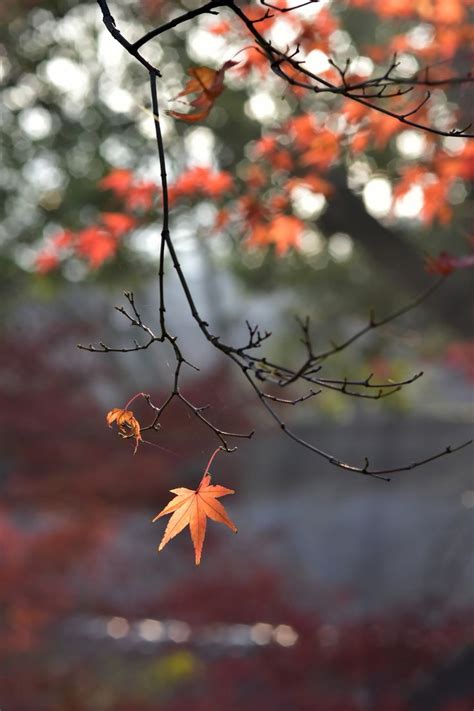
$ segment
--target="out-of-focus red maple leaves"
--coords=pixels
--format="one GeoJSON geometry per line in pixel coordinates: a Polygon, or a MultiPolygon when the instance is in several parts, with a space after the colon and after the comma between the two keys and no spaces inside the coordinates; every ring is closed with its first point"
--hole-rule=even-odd
{"type": "Polygon", "coordinates": [[[153,199],[158,188],[154,182],[142,180],[133,175],[131,171],[124,169],[114,169],[101,180],[98,182],[98,187],[103,190],[110,190],[119,198],[123,200],[126,209],[131,210],[147,210],[151,208],[153,203],[153,199]]]}
{"type": "Polygon", "coordinates": [[[426,259],[426,270],[430,273],[442,275],[444,276],[449,274],[458,269],[470,268],[474,267],[474,254],[465,255],[460,257],[453,256],[446,252],[442,252],[437,258],[429,256],[426,259]]]}
{"type": "Polygon", "coordinates": [[[228,198],[234,187],[234,181],[230,173],[225,171],[216,171],[207,167],[197,166],[187,170],[178,177],[169,187],[169,196],[170,204],[174,203],[181,198],[192,198],[201,197],[214,199],[217,198],[228,198]]]}
{"type": "MultiPolygon", "coordinates": [[[[279,256],[299,247],[306,222],[294,210],[293,197],[295,189],[301,187],[329,199],[333,190],[329,174],[334,167],[367,154],[382,156],[407,127],[391,116],[372,110],[366,105],[342,97],[323,110],[308,111],[303,103],[292,117],[267,131],[247,148],[247,159],[241,162],[237,176],[203,166],[191,167],[171,181],[169,188],[170,203],[174,208],[180,202],[201,199],[218,200],[213,232],[227,232],[240,236],[242,244],[259,248],[273,246],[279,256]]],[[[393,59],[393,51],[419,58],[418,77],[440,80],[460,72],[454,60],[468,46],[473,33],[465,4],[459,0],[447,4],[436,0],[394,0],[386,1],[350,0],[351,11],[410,22],[410,31],[388,37],[383,46],[358,48],[359,53],[370,57],[380,67],[366,70],[348,67],[344,79],[350,84],[381,73],[393,59]],[[423,62],[433,65],[427,74],[423,68],[423,62]]],[[[124,237],[137,227],[148,222],[153,200],[161,192],[153,182],[140,179],[127,170],[115,169],[99,182],[99,187],[112,193],[116,199],[115,212],[102,212],[96,224],[74,233],[66,231],[49,240],[37,257],[37,270],[47,272],[58,266],[63,258],[71,254],[78,256],[92,268],[98,267],[114,256],[124,237]]],[[[474,142],[453,138],[451,144],[430,133],[423,133],[424,149],[415,161],[400,155],[390,164],[389,178],[393,189],[393,209],[386,219],[395,219],[396,209],[416,188],[420,206],[416,219],[426,228],[435,223],[448,226],[454,211],[452,194],[459,180],[468,181],[474,176],[474,142]]],[[[204,66],[191,67],[188,71],[189,78],[175,100],[189,99],[189,113],[169,110],[172,117],[191,124],[206,120],[215,101],[223,91],[225,73],[231,68],[238,78],[254,76],[261,82],[270,72],[268,60],[258,48],[243,46],[240,57],[227,61],[216,69],[204,66]]],[[[307,54],[317,50],[322,57],[334,55],[335,33],[343,28],[344,14],[331,7],[317,8],[313,19],[300,12],[262,14],[261,9],[250,3],[242,7],[266,39],[271,40],[273,31],[286,23],[294,45],[307,54]]],[[[208,23],[207,30],[234,43],[248,43],[247,31],[238,23],[219,18],[208,23]]],[[[423,87],[415,87],[411,92],[390,98],[390,109],[402,115],[414,109],[425,95],[423,87]]],[[[430,124],[439,108],[436,97],[416,110],[416,120],[430,124]]],[[[336,69],[329,64],[322,73],[326,78],[339,83],[341,78],[336,69]]],[[[451,104],[442,120],[448,125],[456,121],[455,104],[451,104]]],[[[298,98],[306,94],[302,87],[285,85],[286,91],[298,98]]],[[[445,261],[427,265],[431,271],[447,270],[445,261]]],[[[283,60],[281,67],[289,77],[298,71],[283,60]]],[[[293,5],[282,0],[277,6],[284,11],[293,5]]],[[[468,265],[450,261],[450,269],[468,265]]],[[[161,13],[166,11],[167,2],[158,3],[161,13]]]]}
{"type": "MultiPolygon", "coordinates": [[[[333,189],[327,174],[335,165],[368,152],[382,152],[406,127],[392,117],[372,110],[367,105],[343,98],[326,112],[301,111],[266,133],[249,147],[247,161],[241,164],[238,179],[227,172],[200,166],[187,169],[169,185],[170,204],[202,198],[220,201],[214,224],[215,233],[227,230],[240,235],[243,244],[255,247],[274,246],[277,253],[282,256],[290,249],[297,249],[306,223],[293,210],[292,198],[294,189],[302,186],[329,199],[333,189]]],[[[97,268],[114,256],[125,236],[138,226],[147,222],[154,197],[159,195],[159,189],[153,182],[140,179],[127,170],[115,169],[99,182],[99,188],[112,192],[118,202],[114,212],[103,212],[95,224],[77,232],[65,231],[49,240],[37,257],[37,270],[44,273],[57,267],[63,258],[72,254],[85,260],[91,268],[97,268]]],[[[468,43],[473,30],[467,19],[466,6],[458,0],[447,5],[437,0],[394,0],[372,3],[367,0],[351,0],[350,5],[358,11],[374,13],[382,18],[401,18],[415,22],[430,23],[430,32],[395,35],[381,47],[362,48],[376,63],[384,63],[393,51],[409,53],[435,65],[430,71],[429,79],[442,79],[455,69],[450,60],[468,43]]],[[[422,203],[417,217],[426,227],[436,222],[446,226],[453,217],[451,194],[456,181],[472,179],[474,142],[460,140],[453,148],[432,134],[425,133],[425,149],[416,162],[397,160],[391,174],[394,207],[416,188],[422,203]]],[[[244,47],[238,60],[228,60],[218,69],[202,66],[188,69],[189,80],[174,99],[189,99],[190,112],[168,111],[173,118],[192,123],[206,119],[216,99],[223,91],[225,73],[232,68],[239,78],[255,71],[260,78],[270,71],[267,58],[256,47],[244,47]]],[[[264,17],[259,9],[250,4],[242,8],[258,25],[259,30],[268,40],[277,23],[287,23],[294,44],[307,53],[316,50],[329,56],[333,51],[334,33],[342,27],[341,19],[332,8],[318,9],[315,21],[298,12],[270,12],[264,17]]],[[[246,38],[246,29],[227,19],[221,19],[208,25],[209,32],[237,41],[246,38]]],[[[424,89],[391,98],[390,109],[402,114],[417,106],[416,94],[424,89]]],[[[428,264],[428,270],[442,272],[466,266],[468,262],[442,259],[428,264]]],[[[417,120],[430,123],[432,104],[428,102],[416,110],[417,120]]],[[[362,79],[349,66],[346,80],[350,83],[362,79]]],[[[333,81],[341,80],[333,66],[327,65],[333,81]]],[[[296,86],[287,86],[286,90],[299,96],[303,90],[296,86]]],[[[297,70],[283,61],[282,68],[290,75],[297,70]]],[[[282,11],[292,6],[283,0],[277,4],[282,11]]],[[[163,1],[160,6],[163,13],[167,5],[163,1]]]]}
{"type": "MultiPolygon", "coordinates": [[[[154,182],[138,179],[127,169],[114,169],[97,183],[99,188],[111,192],[122,210],[100,213],[98,223],[76,232],[64,230],[49,238],[36,257],[36,268],[38,272],[44,274],[58,267],[64,259],[73,256],[85,261],[90,269],[96,269],[115,256],[123,239],[137,228],[150,222],[150,213],[154,200],[160,199],[160,189],[154,182]]],[[[234,187],[234,181],[230,173],[223,171],[217,171],[207,167],[193,167],[184,172],[169,188],[169,200],[171,205],[181,199],[203,197],[215,200],[228,198],[234,187]]]]}
{"type": "Polygon", "coordinates": [[[73,255],[85,260],[91,269],[97,269],[116,254],[120,239],[133,230],[137,223],[136,218],[120,212],[105,212],[100,215],[100,224],[90,226],[77,232],[66,230],[54,235],[37,255],[36,262],[37,270],[41,273],[45,273],[57,267],[64,258],[73,255]]]}

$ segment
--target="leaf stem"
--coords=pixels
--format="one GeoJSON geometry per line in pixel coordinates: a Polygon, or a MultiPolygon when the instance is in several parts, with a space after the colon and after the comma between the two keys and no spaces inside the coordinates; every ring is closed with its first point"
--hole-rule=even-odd
{"type": "Polygon", "coordinates": [[[205,469],[204,476],[205,476],[209,473],[209,469],[214,459],[219,452],[222,451],[222,447],[218,447],[213,453],[210,458],[207,464],[205,469]]]}
{"type": "Polygon", "coordinates": [[[131,403],[139,397],[146,397],[146,393],[140,392],[136,394],[125,404],[124,410],[127,410],[131,403]]]}

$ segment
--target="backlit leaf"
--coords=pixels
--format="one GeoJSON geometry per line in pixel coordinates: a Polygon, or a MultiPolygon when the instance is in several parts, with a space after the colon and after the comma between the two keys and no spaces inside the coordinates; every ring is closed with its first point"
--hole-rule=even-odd
{"type": "Polygon", "coordinates": [[[116,423],[119,435],[124,438],[128,438],[133,437],[135,440],[135,446],[134,453],[136,453],[139,442],[142,441],[140,425],[138,421],[134,416],[133,412],[129,410],[117,408],[114,408],[106,414],[106,423],[111,427],[113,423],[116,423]]]}
{"type": "Polygon", "coordinates": [[[175,98],[188,97],[193,94],[197,95],[188,105],[199,110],[189,113],[185,113],[174,111],[168,111],[169,115],[176,119],[190,123],[200,121],[206,118],[210,111],[217,97],[222,93],[224,86],[224,76],[226,71],[238,63],[229,59],[218,71],[205,66],[189,68],[188,74],[191,78],[186,84],[184,88],[175,98]]]}
{"type": "Polygon", "coordinates": [[[200,563],[208,518],[226,525],[236,534],[237,528],[228,516],[226,510],[217,499],[221,497],[236,492],[219,485],[211,485],[211,475],[206,471],[196,491],[181,487],[170,491],[176,495],[159,514],[153,518],[153,522],[165,515],[172,514],[158,549],[160,552],[167,543],[189,525],[191,537],[195,552],[195,558],[196,566],[200,563]]]}

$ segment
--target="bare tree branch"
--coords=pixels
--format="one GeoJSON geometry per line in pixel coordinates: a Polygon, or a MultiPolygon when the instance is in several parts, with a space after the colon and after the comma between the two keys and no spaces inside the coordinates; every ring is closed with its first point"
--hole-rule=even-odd
{"type": "MultiPolygon", "coordinates": [[[[427,101],[429,96],[418,102],[417,107],[403,114],[370,100],[389,98],[383,94],[386,86],[393,86],[397,84],[396,78],[390,76],[391,72],[396,68],[397,64],[395,60],[383,76],[378,78],[370,79],[352,86],[345,81],[345,74],[347,70],[339,70],[342,80],[341,85],[337,86],[328,80],[304,67],[304,61],[295,59],[299,52],[299,46],[290,54],[289,50],[283,51],[275,47],[259,32],[254,23],[233,0],[229,0],[228,6],[241,21],[255,40],[257,45],[268,58],[272,71],[278,76],[286,81],[289,85],[305,89],[314,93],[330,93],[343,96],[373,110],[390,117],[408,126],[441,136],[453,136],[474,137],[474,133],[468,133],[471,124],[461,129],[442,130],[429,125],[414,121],[409,118],[422,108],[427,101]],[[290,76],[284,68],[285,64],[304,77],[311,80],[311,83],[290,76]],[[355,89],[365,89],[378,87],[378,92],[367,96],[353,93],[355,89]]],[[[450,80],[443,80],[443,84],[472,82],[474,76],[469,72],[465,77],[454,77],[450,80]]],[[[423,82],[418,79],[411,83],[412,87],[429,85],[427,81],[423,82]]],[[[401,96],[409,90],[401,90],[396,92],[391,96],[401,96]]],[[[402,84],[410,84],[410,80],[403,80],[402,84]]]]}
{"type": "MultiPolygon", "coordinates": [[[[298,369],[276,364],[263,357],[258,358],[250,352],[260,347],[272,335],[247,321],[248,342],[239,347],[224,343],[219,336],[212,333],[208,323],[200,314],[180,262],[170,233],[169,222],[170,211],[165,151],[161,129],[157,84],[160,72],[140,56],[138,49],[153,38],[185,22],[205,13],[216,14],[217,8],[226,7],[240,19],[268,58],[273,71],[291,84],[308,88],[316,92],[327,91],[344,96],[395,118],[403,123],[442,135],[454,135],[414,123],[408,119],[421,109],[429,98],[429,91],[417,106],[402,114],[398,114],[371,103],[364,97],[352,93],[354,88],[346,83],[347,68],[339,70],[342,84],[338,87],[304,69],[297,57],[299,47],[289,54],[276,49],[255,29],[255,21],[251,21],[233,0],[209,2],[198,9],[185,13],[148,33],[132,44],[121,35],[109,10],[107,0],[98,0],[107,29],[129,54],[137,59],[149,72],[151,100],[162,186],[162,223],[159,266],[159,336],[144,323],[134,301],[133,294],[124,293],[130,308],[117,307],[118,311],[128,320],[131,326],[142,331],[148,339],[143,345],[135,341],[133,347],[113,348],[102,343],[80,347],[95,352],[126,352],[144,350],[156,343],[167,343],[172,347],[176,362],[172,388],[161,407],[153,404],[148,395],[143,396],[154,413],[153,422],[142,430],[159,430],[161,416],[174,400],[180,401],[215,435],[224,451],[231,452],[236,448],[230,446],[228,440],[235,438],[250,438],[254,434],[229,432],[218,427],[202,414],[209,406],[196,406],[182,393],[180,383],[183,364],[194,367],[184,356],[176,336],[170,333],[166,319],[165,292],[165,252],[169,255],[193,319],[204,338],[236,366],[270,417],[289,438],[339,468],[379,479],[386,479],[386,474],[410,470],[458,450],[470,443],[453,446],[449,445],[441,451],[417,461],[390,468],[373,468],[366,457],[363,465],[349,464],[298,436],[278,415],[273,405],[296,405],[310,399],[326,388],[347,396],[371,399],[387,397],[422,377],[420,373],[399,382],[374,383],[372,374],[362,380],[346,378],[324,378],[319,375],[323,363],[332,356],[346,349],[365,334],[394,320],[417,306],[438,288],[442,280],[432,285],[419,297],[386,317],[378,319],[371,313],[368,324],[340,344],[334,344],[324,352],[315,352],[311,339],[309,318],[299,322],[306,355],[304,362],[298,369]],[[319,389],[294,398],[286,398],[263,390],[260,383],[282,389],[296,382],[317,385],[319,389]],[[282,68],[285,63],[320,84],[315,86],[290,78],[282,68]]],[[[383,89],[397,83],[391,75],[397,66],[395,60],[377,84],[374,79],[357,85],[357,90],[378,89],[377,98],[388,98],[383,89]]],[[[285,12],[311,4],[312,0],[283,9],[261,0],[261,4],[267,8],[266,18],[270,10],[285,12]]]]}

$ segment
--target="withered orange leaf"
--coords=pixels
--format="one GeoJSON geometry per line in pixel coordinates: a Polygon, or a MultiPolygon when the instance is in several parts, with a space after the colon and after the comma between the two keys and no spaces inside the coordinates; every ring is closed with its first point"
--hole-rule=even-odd
{"type": "Polygon", "coordinates": [[[227,70],[238,63],[234,61],[230,60],[223,64],[221,68],[217,70],[204,66],[190,68],[187,73],[191,78],[186,84],[184,88],[175,98],[176,99],[196,93],[196,98],[189,102],[190,106],[198,110],[198,111],[187,113],[172,111],[166,112],[173,118],[187,122],[196,122],[202,120],[207,117],[217,97],[222,93],[224,86],[224,75],[227,70]]]}
{"type": "Polygon", "coordinates": [[[111,427],[114,422],[117,424],[118,432],[121,437],[126,438],[132,437],[135,438],[135,446],[134,453],[136,453],[139,442],[143,441],[141,435],[141,431],[139,422],[134,416],[133,412],[129,410],[117,408],[115,408],[107,413],[106,418],[107,424],[111,427]]]}
{"type": "Polygon", "coordinates": [[[235,493],[234,491],[219,485],[211,485],[211,475],[207,472],[203,477],[196,491],[185,488],[177,488],[170,491],[176,495],[159,514],[153,518],[153,522],[165,515],[172,513],[158,549],[160,552],[167,543],[189,524],[191,537],[195,552],[195,563],[199,566],[206,532],[207,518],[223,523],[236,533],[237,529],[233,522],[229,518],[225,509],[216,498],[235,493]]]}

